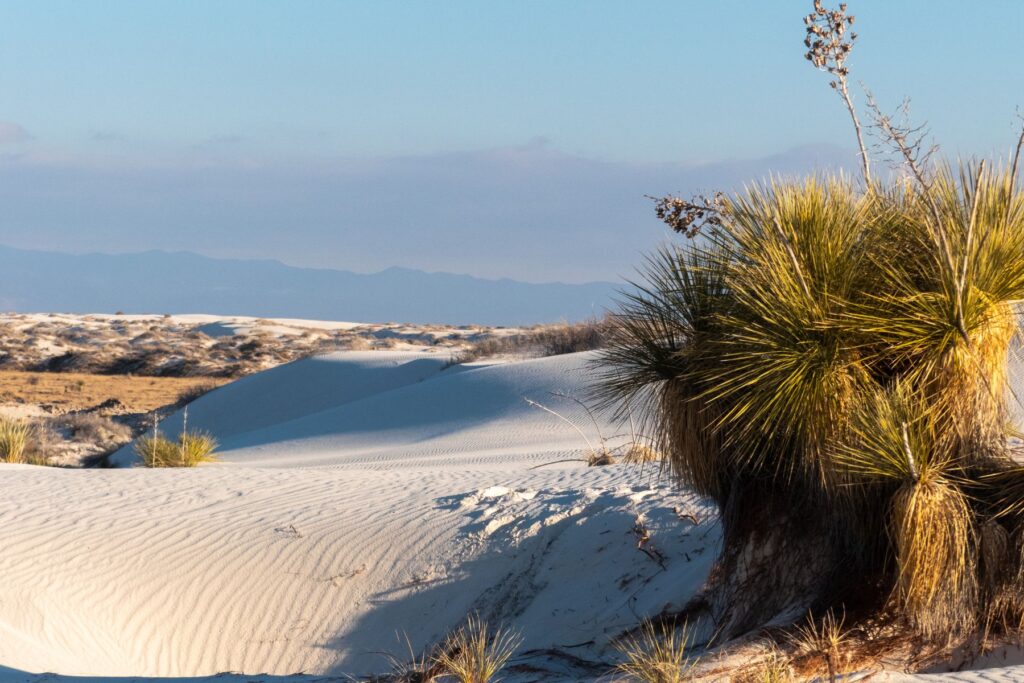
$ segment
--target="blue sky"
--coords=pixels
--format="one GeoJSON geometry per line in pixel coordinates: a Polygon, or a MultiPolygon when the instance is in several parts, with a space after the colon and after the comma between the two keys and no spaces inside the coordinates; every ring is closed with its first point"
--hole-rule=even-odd
{"type": "MultiPolygon", "coordinates": [[[[293,264],[371,271],[394,265],[536,280],[587,280],[627,275],[640,253],[665,237],[642,194],[714,188],[777,170],[793,172],[848,162],[852,139],[840,101],[801,56],[802,24],[809,2],[568,1],[424,1],[137,2],[69,0],[65,2],[0,2],[0,228],[0,244],[67,251],[191,250],[218,256],[280,259],[293,264]]],[[[1014,138],[1014,107],[1024,103],[1024,3],[1010,0],[983,3],[851,0],[861,38],[851,59],[855,79],[866,81],[887,108],[911,95],[916,119],[927,120],[948,154],[999,154],[1014,138]]]]}

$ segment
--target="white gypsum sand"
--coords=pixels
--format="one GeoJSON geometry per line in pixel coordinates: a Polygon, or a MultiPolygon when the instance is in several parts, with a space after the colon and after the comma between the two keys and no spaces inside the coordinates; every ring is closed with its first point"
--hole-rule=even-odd
{"type": "MultiPolygon", "coordinates": [[[[221,462],[191,470],[149,470],[137,466],[130,448],[114,456],[121,469],[79,471],[0,464],[5,494],[0,500],[0,681],[105,681],[114,676],[196,680],[229,671],[248,675],[217,677],[217,681],[313,681],[388,671],[386,654],[407,655],[406,636],[418,655],[471,613],[520,631],[525,639],[504,680],[598,680],[614,655],[609,641],[650,614],[680,609],[703,584],[717,549],[716,511],[658,476],[657,465],[587,467],[578,461],[536,468],[556,460],[585,457],[586,443],[572,427],[525,402],[525,397],[557,409],[598,444],[598,432],[581,406],[555,395],[585,396],[590,354],[448,368],[436,353],[344,352],[304,360],[251,376],[203,396],[190,406],[189,427],[211,430],[222,441],[221,462]]],[[[1012,681],[1024,679],[1024,671],[992,655],[987,670],[909,677],[891,673],[886,680],[1012,681]]],[[[180,414],[161,424],[168,436],[181,428],[180,414]]],[[[603,420],[599,430],[608,438],[619,430],[603,420]]]]}
{"type": "MultiPolygon", "coordinates": [[[[658,478],[656,465],[589,468],[579,462],[529,469],[547,461],[585,457],[585,443],[571,427],[524,402],[525,397],[551,405],[581,426],[595,443],[599,435],[582,408],[551,393],[583,394],[589,353],[494,365],[444,367],[435,354],[365,352],[298,361],[212,392],[190,406],[189,427],[209,429],[222,440],[221,463],[190,470],[150,470],[135,466],[109,470],[69,470],[1,465],[5,494],[0,501],[0,575],[4,576],[0,622],[0,680],[26,680],[24,671],[101,676],[202,676],[225,672],[334,675],[385,672],[390,665],[382,653],[404,656],[406,634],[416,650],[434,644],[472,612],[523,632],[523,651],[558,649],[590,662],[608,658],[609,639],[636,624],[638,616],[681,607],[703,582],[715,549],[717,527],[712,509],[658,478]]],[[[536,653],[524,661],[576,680],[602,673],[536,653]]],[[[115,459],[128,466],[134,460],[126,448],[115,459]]],[[[163,424],[170,436],[181,423],[174,417],[163,424]]],[[[615,426],[601,424],[607,437],[615,426]]]]}

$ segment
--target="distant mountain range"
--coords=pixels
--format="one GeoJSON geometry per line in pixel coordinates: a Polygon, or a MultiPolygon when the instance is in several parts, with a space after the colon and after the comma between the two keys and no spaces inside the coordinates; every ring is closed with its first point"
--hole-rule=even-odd
{"type": "Polygon", "coordinates": [[[295,267],[271,260],[231,260],[210,258],[192,253],[153,251],[129,254],[68,254],[0,247],[0,309],[19,312],[124,313],[203,313],[355,321],[503,325],[520,325],[563,320],[574,321],[601,314],[611,305],[619,285],[610,282],[532,284],[507,279],[489,280],[470,276],[393,268],[369,275],[346,271],[295,267]]]}

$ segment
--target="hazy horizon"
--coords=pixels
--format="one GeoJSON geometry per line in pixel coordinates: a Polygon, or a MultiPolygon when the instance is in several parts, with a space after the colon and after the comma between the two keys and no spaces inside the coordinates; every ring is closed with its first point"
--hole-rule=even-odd
{"type": "MultiPolygon", "coordinates": [[[[374,272],[393,266],[535,282],[613,280],[630,276],[643,254],[668,236],[643,195],[728,190],[770,174],[856,166],[847,116],[826,80],[802,59],[804,1],[723,4],[662,1],[630,5],[608,2],[377,2],[371,3],[167,2],[87,4],[64,0],[33,4],[5,2],[0,79],[0,243],[25,248],[74,252],[190,251],[217,258],[276,259],[295,266],[374,272]]],[[[1014,138],[1014,109],[1024,74],[996,65],[1019,63],[1023,54],[1014,32],[1024,21],[1024,5],[1003,0],[968,8],[915,1],[851,7],[862,35],[850,61],[854,80],[868,83],[886,110],[912,95],[915,122],[929,122],[948,154],[999,155],[1014,138]],[[951,108],[951,99],[987,102],[985,108],[951,108]],[[963,41],[963,35],[986,35],[986,41],[963,41]]]]}

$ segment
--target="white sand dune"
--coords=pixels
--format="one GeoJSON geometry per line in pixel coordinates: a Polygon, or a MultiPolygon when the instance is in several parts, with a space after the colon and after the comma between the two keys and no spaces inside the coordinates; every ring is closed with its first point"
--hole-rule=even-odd
{"type": "MultiPolygon", "coordinates": [[[[588,679],[605,672],[610,638],[637,623],[639,617],[681,607],[705,579],[717,537],[716,517],[704,502],[678,493],[650,467],[588,468],[577,462],[529,470],[532,465],[585,454],[585,441],[571,427],[522,400],[525,396],[555,407],[598,438],[581,407],[550,392],[584,393],[588,375],[586,354],[502,364],[446,368],[435,354],[340,353],[293,363],[210,393],[191,406],[189,424],[212,430],[224,442],[223,463],[192,470],[148,470],[142,467],[81,471],[3,465],[4,496],[0,501],[0,666],[0,680],[32,680],[33,671],[88,676],[194,677],[229,671],[282,676],[299,672],[321,676],[380,672],[389,666],[382,652],[403,653],[395,633],[406,634],[416,650],[435,642],[472,612],[522,631],[525,641],[511,674],[539,668],[543,678],[588,679]]],[[[180,415],[164,425],[172,434],[180,415]]],[[[130,465],[128,449],[116,458],[130,465]]]]}
{"type": "MultiPolygon", "coordinates": [[[[315,414],[369,397],[375,394],[418,382],[441,372],[449,358],[445,355],[414,352],[369,351],[365,352],[343,352],[309,358],[242,378],[201,397],[189,406],[190,429],[209,430],[223,445],[243,433],[272,427],[298,418],[315,414]]],[[[174,436],[181,431],[183,414],[179,412],[159,424],[161,431],[174,436]]],[[[123,465],[132,464],[135,460],[129,447],[115,457],[115,463],[123,465]]]]}
{"type": "MultiPolygon", "coordinates": [[[[584,409],[566,396],[584,397],[587,389],[587,353],[493,365],[455,366],[442,370],[445,358],[414,353],[344,352],[299,362],[244,379],[196,400],[189,408],[189,427],[210,430],[220,441],[225,463],[281,467],[346,466],[383,468],[529,464],[582,455],[588,442],[560,420],[526,402],[526,397],[549,406],[584,428],[596,448],[600,433],[609,438],[622,430],[606,423],[595,429],[584,409]]],[[[179,412],[161,426],[170,435],[176,435],[182,426],[179,412]]],[[[113,458],[118,465],[130,464],[135,458],[129,446],[113,458]]]]}
{"type": "MultiPolygon", "coordinates": [[[[524,396],[558,409],[596,441],[598,429],[580,406],[553,394],[586,395],[590,354],[445,368],[443,357],[428,353],[346,352],[297,362],[237,381],[194,402],[188,424],[211,431],[223,442],[222,462],[188,471],[136,468],[130,448],[116,454],[120,469],[81,471],[0,464],[4,493],[0,502],[0,681],[109,681],[115,677],[198,681],[222,672],[241,672],[216,681],[316,681],[387,671],[386,651],[401,656],[406,635],[416,651],[436,642],[471,612],[521,631],[525,640],[505,680],[595,680],[607,671],[613,638],[649,615],[681,608],[704,582],[716,550],[718,527],[714,509],[659,478],[656,469],[625,466],[590,468],[574,462],[531,469],[536,465],[585,455],[586,443],[569,425],[523,401],[524,396]]],[[[1006,667],[973,672],[887,680],[1024,681],[1024,668],[1006,667]]],[[[170,435],[181,427],[181,414],[162,424],[170,435]]],[[[602,420],[599,431],[612,437],[617,426],[602,420]]]]}

